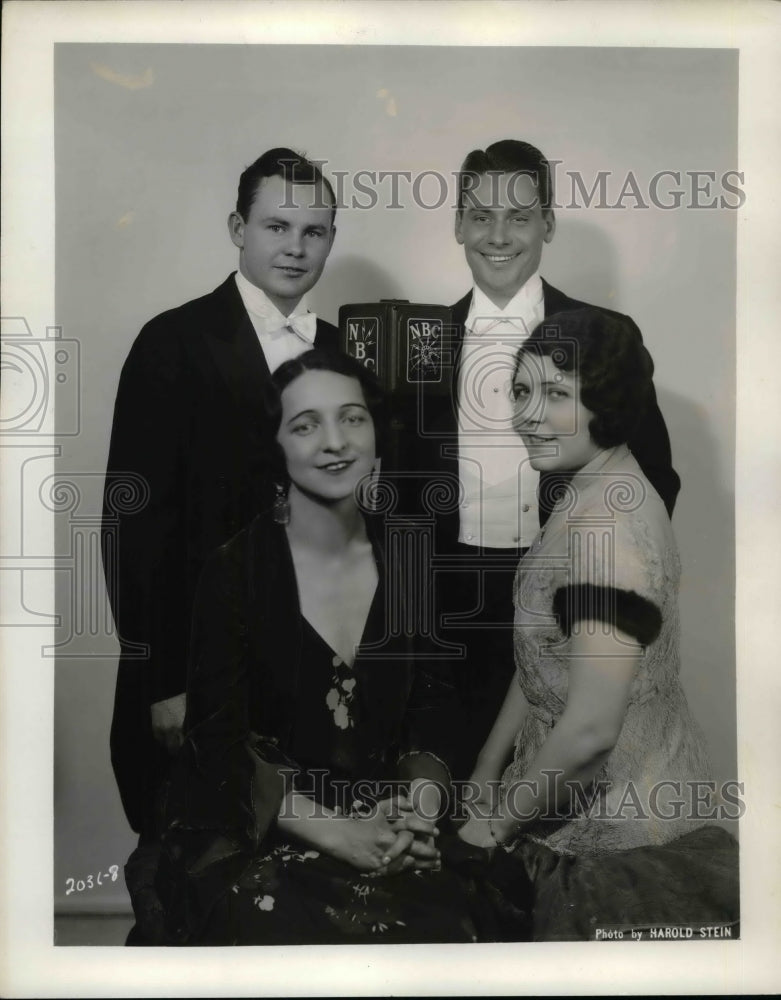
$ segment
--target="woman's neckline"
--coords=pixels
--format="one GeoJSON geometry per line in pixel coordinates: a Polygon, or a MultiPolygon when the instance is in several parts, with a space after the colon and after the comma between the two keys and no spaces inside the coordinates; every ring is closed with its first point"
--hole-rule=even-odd
{"type": "Polygon", "coordinates": [[[352,662],[347,661],[330,643],[304,613],[301,610],[301,619],[331,653],[335,666],[337,660],[350,670],[354,669],[360,655],[360,650],[366,640],[367,631],[371,622],[380,590],[380,584],[381,578],[378,571],[377,582],[363,624],[359,640],[355,647],[352,662]]]}

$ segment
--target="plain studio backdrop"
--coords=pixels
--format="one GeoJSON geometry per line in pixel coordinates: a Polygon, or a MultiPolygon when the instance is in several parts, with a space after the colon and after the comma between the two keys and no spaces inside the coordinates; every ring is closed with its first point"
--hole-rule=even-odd
{"type": "MultiPolygon", "coordinates": [[[[355,188],[357,171],[439,171],[448,185],[448,196],[438,209],[413,203],[412,184],[401,177],[395,203],[389,177],[373,185],[379,203],[338,211],[336,242],[310,307],[335,324],[340,304],[403,296],[412,301],[451,304],[471,287],[471,276],[453,235],[454,174],[467,151],[504,137],[527,138],[557,162],[558,210],[554,242],[544,249],[542,275],[571,295],[631,314],[639,325],[655,361],[659,400],[683,484],[673,521],[682,559],[682,676],[692,707],[707,736],[717,782],[737,778],[734,667],[735,211],[691,206],[739,199],[720,186],[723,174],[737,169],[737,54],[736,50],[62,44],[55,46],[56,323],[78,348],[77,392],[71,378],[57,396],[57,423],[74,431],[63,439],[58,477],[73,485],[48,498],[57,511],[59,630],[55,682],[55,900],[58,912],[116,912],[130,908],[121,876],[90,890],[72,891],[73,882],[118,864],[120,871],[136,840],[127,826],[110,767],[108,741],[117,661],[95,544],[117,378],[132,342],[146,319],[214,288],[238,265],[228,237],[226,215],[234,208],[239,173],[267,148],[287,144],[343,176],[343,197],[367,205],[369,197],[355,188]],[[570,174],[578,172],[589,191],[602,170],[608,205],[615,205],[631,172],[643,199],[659,171],[681,172],[680,208],[638,207],[626,194],[622,207],[573,204],[570,174]],[[686,171],[713,171],[716,183],[694,197],[686,171]]],[[[431,206],[441,200],[440,182],[431,175],[419,183],[417,200],[431,206]]],[[[677,185],[668,175],[658,194],[671,206],[677,185]]]]}

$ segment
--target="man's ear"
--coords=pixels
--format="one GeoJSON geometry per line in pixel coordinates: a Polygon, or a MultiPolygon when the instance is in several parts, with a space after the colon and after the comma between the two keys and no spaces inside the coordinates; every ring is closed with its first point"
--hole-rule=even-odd
{"type": "Polygon", "coordinates": [[[459,245],[463,245],[464,241],[462,231],[463,211],[457,211],[456,213],[454,230],[456,240],[459,245]]]}
{"type": "Polygon", "coordinates": [[[551,242],[555,233],[556,225],[556,221],[553,209],[547,209],[543,211],[543,219],[546,229],[544,237],[543,236],[544,242],[549,243],[551,242]]]}
{"type": "Polygon", "coordinates": [[[241,250],[244,246],[244,220],[239,212],[233,210],[228,217],[227,224],[230,237],[233,244],[241,250]]]}
{"type": "Polygon", "coordinates": [[[333,224],[331,227],[329,239],[329,255],[335,240],[336,232],[337,232],[336,228],[333,224]]]}

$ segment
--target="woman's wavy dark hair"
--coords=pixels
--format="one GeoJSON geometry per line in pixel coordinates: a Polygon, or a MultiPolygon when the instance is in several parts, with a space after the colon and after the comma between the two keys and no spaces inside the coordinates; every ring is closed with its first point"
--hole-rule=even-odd
{"type": "Polygon", "coordinates": [[[376,378],[369,369],[348,355],[338,352],[315,348],[281,364],[272,374],[264,395],[264,405],[269,421],[270,435],[272,447],[272,463],[278,478],[286,478],[284,454],[276,439],[281,423],[282,411],[282,392],[300,376],[311,371],[327,371],[356,379],[361,386],[367,408],[373,420],[377,455],[382,454],[387,426],[387,406],[385,394],[376,378]]]}
{"type": "Polygon", "coordinates": [[[585,307],[573,311],[557,313],[545,318],[534,330],[519,352],[516,362],[516,373],[524,355],[548,356],[559,370],[576,374],[580,379],[580,399],[584,407],[595,414],[589,424],[590,437],[600,448],[612,447],[626,442],[653,398],[653,360],[643,344],[639,330],[632,320],[619,314],[606,312],[594,307],[585,307]]]}

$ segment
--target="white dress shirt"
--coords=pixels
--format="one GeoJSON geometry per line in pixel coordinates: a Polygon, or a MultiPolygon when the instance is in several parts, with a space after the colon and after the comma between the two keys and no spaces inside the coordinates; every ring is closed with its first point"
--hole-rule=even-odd
{"type": "Polygon", "coordinates": [[[463,495],[460,512],[459,541],[465,544],[493,548],[529,547],[540,528],[537,491],[539,474],[531,468],[527,451],[522,440],[512,427],[513,399],[510,391],[517,350],[544,316],[543,288],[539,273],[535,273],[502,310],[475,286],[466,325],[458,371],[459,477],[463,495]]]}
{"type": "Polygon", "coordinates": [[[284,316],[263,291],[248,280],[238,271],[235,277],[237,287],[251,320],[271,373],[285,361],[296,357],[314,346],[316,327],[316,315],[308,310],[303,297],[288,317],[284,316]]]}

